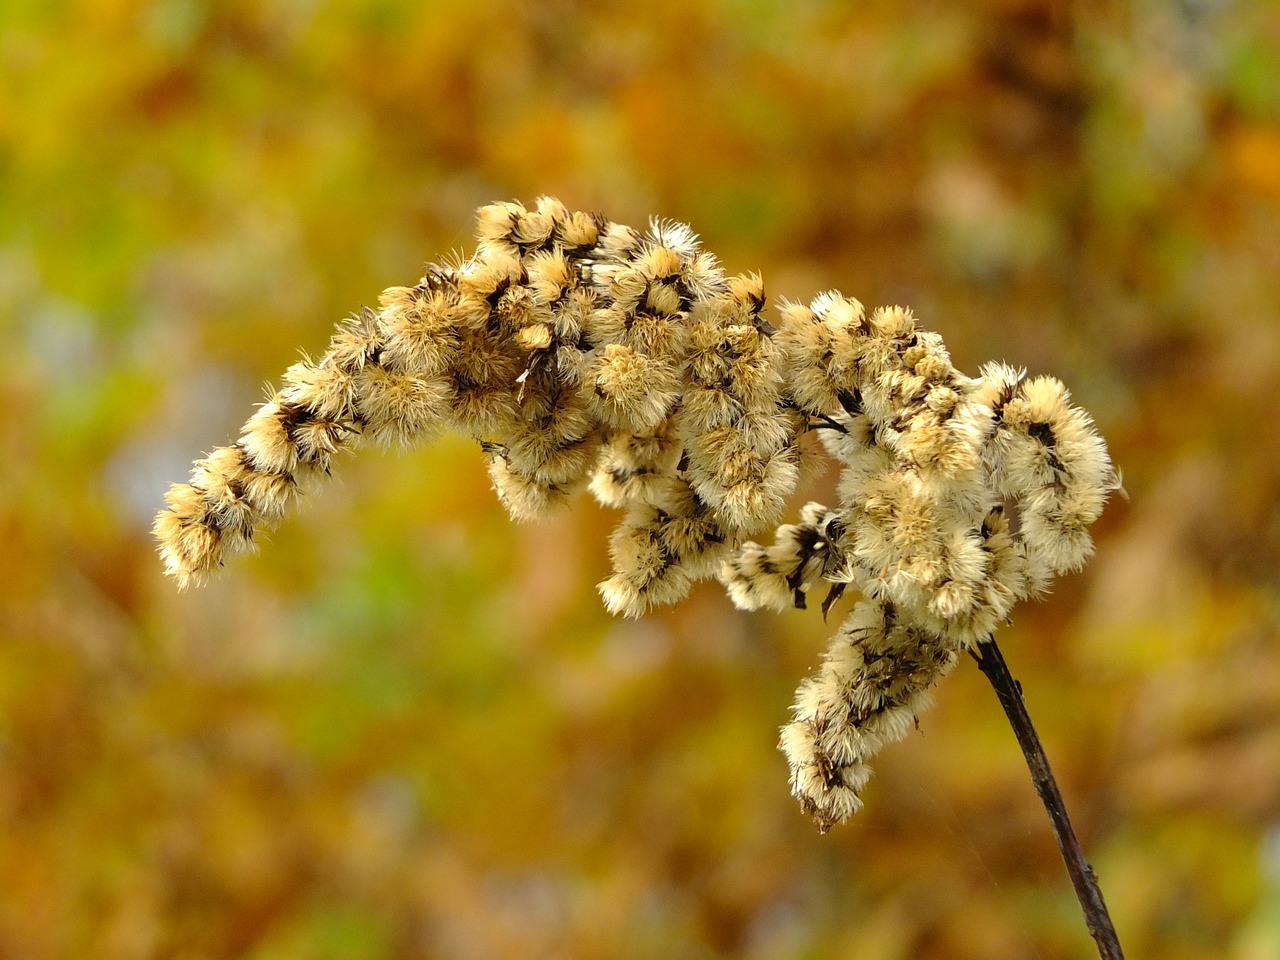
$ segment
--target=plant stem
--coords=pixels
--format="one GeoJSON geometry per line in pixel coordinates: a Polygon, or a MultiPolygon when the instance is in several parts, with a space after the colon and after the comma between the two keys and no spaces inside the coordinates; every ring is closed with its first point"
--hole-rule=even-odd
{"type": "Polygon", "coordinates": [[[1123,960],[1123,954],[1094,872],[1087,860],[1068,816],[1063,799],[1049,765],[1047,757],[1027,710],[1020,684],[1013,678],[994,638],[989,638],[970,652],[993,687],[1012,726],[1030,771],[1033,782],[1049,816],[1058,845],[1082,908],[1087,928],[1096,943],[1101,960],[1123,960]]]}

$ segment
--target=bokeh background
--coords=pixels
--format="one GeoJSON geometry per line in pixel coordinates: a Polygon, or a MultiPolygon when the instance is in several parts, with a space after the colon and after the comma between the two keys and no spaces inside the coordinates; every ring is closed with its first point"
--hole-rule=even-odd
{"type": "Polygon", "coordinates": [[[762,270],[773,295],[803,298],[835,286],[870,303],[910,303],[967,370],[995,358],[1063,377],[1106,434],[1128,490],[1098,523],[1099,557],[1002,633],[1131,957],[1262,959],[1280,954],[1280,7],[1270,0],[979,0],[963,3],[718,0],[629,3],[368,0],[5,0],[0,22],[0,958],[32,958],[752,958],[1082,958],[1093,955],[1050,833],[996,699],[967,660],[941,687],[917,734],[884,752],[858,818],[820,838],[791,801],[775,739],[797,681],[815,666],[829,631],[816,611],[744,616],[708,585],[679,608],[630,623],[608,618],[592,586],[606,575],[609,514],[585,499],[554,523],[517,528],[499,511],[473,445],[450,437],[404,454],[364,451],[265,544],[205,589],[180,594],[162,577],[147,531],[166,484],[231,436],[299,349],[322,349],[332,322],[470,240],[472,209],[489,200],[550,195],[640,226],[654,213],[691,222],[731,271],[762,270]]]}

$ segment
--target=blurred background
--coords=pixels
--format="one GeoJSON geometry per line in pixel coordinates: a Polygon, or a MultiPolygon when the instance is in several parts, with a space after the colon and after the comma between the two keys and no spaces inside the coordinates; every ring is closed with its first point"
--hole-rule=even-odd
{"type": "Polygon", "coordinates": [[[161,575],[148,530],[168,481],[185,479],[192,459],[228,440],[299,350],[322,350],[333,322],[471,240],[472,209],[489,200],[550,195],[640,226],[653,214],[689,221],[731,271],[762,270],[772,295],[804,299],[833,286],[870,304],[909,303],[967,371],[992,358],[1062,377],[1107,436],[1127,489],[1097,524],[1098,558],[1001,633],[1131,957],[1261,959],[1280,955],[1280,6],[1270,0],[987,0],[958,4],[652,0],[642,4],[266,0],[6,0],[0,10],[0,958],[752,958],[1084,958],[1094,955],[1041,808],[996,698],[967,659],[941,687],[917,734],[882,753],[862,814],[822,838],[790,799],[775,733],[831,632],[816,611],[739,615],[711,584],[678,608],[633,623],[609,619],[597,598],[613,516],[585,499],[554,523],[518,528],[500,512],[473,444],[449,437],[405,454],[363,452],[263,546],[205,589],[180,594],[161,575]]]}

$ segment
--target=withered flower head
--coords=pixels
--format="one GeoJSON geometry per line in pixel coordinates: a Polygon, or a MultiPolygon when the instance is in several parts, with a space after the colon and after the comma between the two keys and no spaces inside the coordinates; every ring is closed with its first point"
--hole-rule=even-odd
{"type": "Polygon", "coordinates": [[[378,311],[366,308],[339,324],[324,354],[296,362],[232,443],[196,463],[189,483],[172,485],[154,527],[166,571],[182,586],[202,582],[225,558],[252,548],[256,530],[281,518],[308,481],[328,474],[333,456],[363,443],[408,444],[449,428],[479,440],[499,500],[516,521],[536,520],[586,488],[603,504],[625,511],[609,545],[614,574],[598,586],[609,611],[631,617],[683,598],[695,580],[717,576],[739,608],[803,606],[814,583],[830,584],[823,613],[851,586],[863,597],[840,627],[817,673],[804,681],[781,740],[794,792],[822,830],[856,812],[875,751],[910,730],[933,684],[1009,615],[1015,601],[1042,593],[1057,574],[1078,569],[1093,550],[1088,530],[1118,482],[1103,441],[1060,382],[989,363],[972,379],[956,371],[941,339],[899,306],[872,310],[832,290],[805,304],[782,304],[776,326],[762,315],[767,301],[759,275],[727,276],[686,225],[654,219],[645,233],[542,197],[533,206],[499,202],[478,211],[476,252],[468,259],[430,264],[418,285],[385,290],[378,311]],[[777,526],[809,449],[797,439],[815,428],[842,470],[836,507],[808,503],[797,522],[777,526]],[[747,538],[775,526],[775,544],[766,548],[747,538]]]}

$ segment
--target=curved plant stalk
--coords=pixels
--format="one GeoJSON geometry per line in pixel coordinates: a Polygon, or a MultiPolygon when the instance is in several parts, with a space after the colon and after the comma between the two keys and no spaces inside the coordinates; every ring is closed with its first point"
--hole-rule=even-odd
{"type": "Polygon", "coordinates": [[[969,652],[993,687],[1010,722],[1024,755],[1034,785],[1048,813],[1056,840],[1083,912],[1088,931],[1096,943],[1101,960],[1123,960],[1123,953],[1096,876],[1084,853],[1069,817],[1043,747],[1027,710],[1020,685],[1012,676],[993,636],[969,652]]]}

